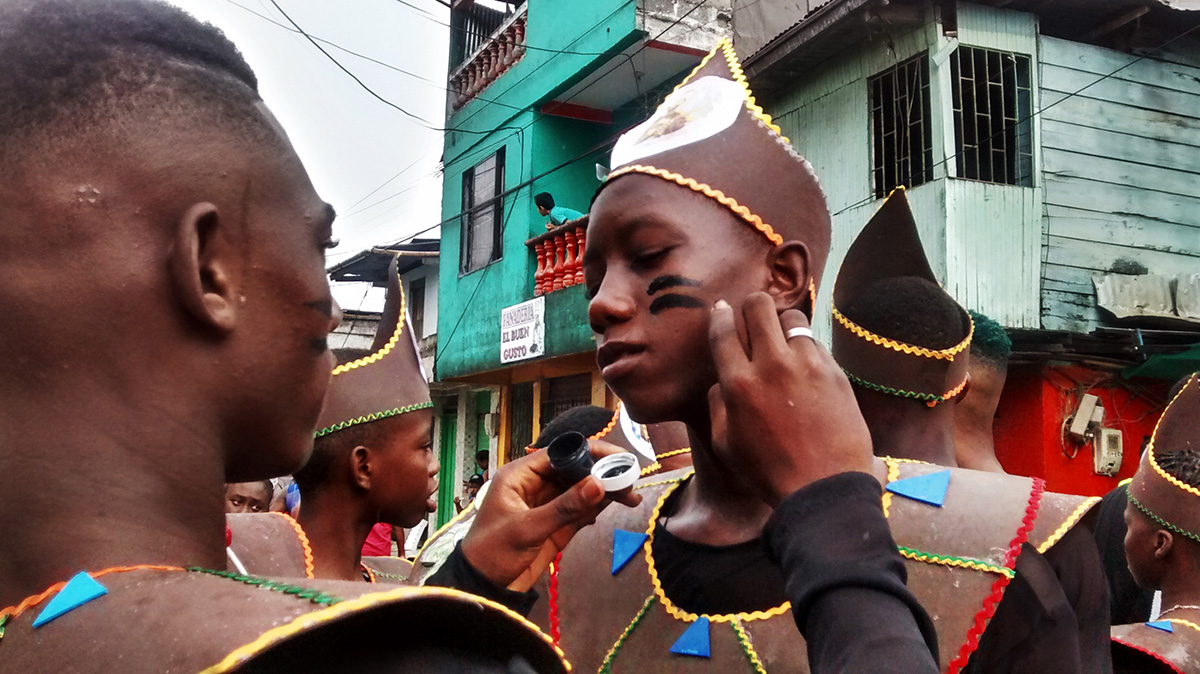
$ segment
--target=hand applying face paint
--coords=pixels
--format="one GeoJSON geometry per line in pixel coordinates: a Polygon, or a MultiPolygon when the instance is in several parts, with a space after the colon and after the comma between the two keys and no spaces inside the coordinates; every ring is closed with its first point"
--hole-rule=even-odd
{"type": "Polygon", "coordinates": [[[744,347],[736,332],[733,309],[722,300],[712,309],[709,336],[720,382],[709,391],[714,443],[719,457],[737,470],[772,508],[795,491],[817,480],[844,472],[871,472],[872,448],[869,432],[858,408],[849,382],[826,349],[808,336],[785,338],[786,330],[809,326],[805,315],[794,309],[777,316],[772,298],[764,292],[749,295],[742,310],[750,348],[744,347]]]}

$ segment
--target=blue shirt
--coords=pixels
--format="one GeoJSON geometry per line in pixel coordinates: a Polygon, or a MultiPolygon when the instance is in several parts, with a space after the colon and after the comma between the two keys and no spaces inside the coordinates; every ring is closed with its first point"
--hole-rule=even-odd
{"type": "Polygon", "coordinates": [[[562,224],[567,221],[582,218],[585,214],[569,208],[560,206],[556,206],[550,210],[549,216],[551,223],[557,226],[562,224]]]}

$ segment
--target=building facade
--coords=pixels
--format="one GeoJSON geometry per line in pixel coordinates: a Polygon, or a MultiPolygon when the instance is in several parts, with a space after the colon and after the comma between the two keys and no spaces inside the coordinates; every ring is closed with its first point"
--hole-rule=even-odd
{"type": "Polygon", "coordinates": [[[535,210],[534,195],[549,191],[558,205],[585,213],[607,165],[608,151],[622,131],[645,118],[675,83],[702,58],[719,37],[730,34],[730,0],[678,3],[665,0],[598,0],[582,3],[540,0],[512,3],[478,1],[452,3],[447,132],[444,145],[443,214],[437,364],[438,382],[478,387],[470,415],[477,444],[486,436],[496,465],[521,455],[546,422],[561,411],[583,403],[611,407],[616,402],[599,377],[578,264],[585,228],[576,222],[547,232],[547,219],[535,210]]]}
{"type": "Polygon", "coordinates": [[[1016,355],[998,418],[997,453],[1013,472],[1046,477],[1052,490],[1102,494],[1132,472],[1172,379],[1200,367],[1200,202],[1192,185],[1200,168],[1200,38],[1200,12],[1178,11],[1163,3],[1127,0],[970,2],[833,0],[798,2],[734,0],[735,43],[758,99],[819,174],[834,218],[833,245],[818,307],[818,331],[828,335],[830,286],[849,244],[892,188],[906,186],[933,269],[945,287],[961,304],[991,316],[1011,330],[1016,355]],[[1107,414],[1081,442],[1065,430],[1087,395],[1097,395],[1107,414]],[[1094,458],[1119,444],[1103,428],[1118,431],[1124,456],[1115,474],[1098,474],[1094,458]]]}

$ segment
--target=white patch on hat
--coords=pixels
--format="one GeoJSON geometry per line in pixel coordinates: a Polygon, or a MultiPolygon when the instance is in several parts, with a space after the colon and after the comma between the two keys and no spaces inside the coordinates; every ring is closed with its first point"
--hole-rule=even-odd
{"type": "Polygon", "coordinates": [[[615,169],[638,161],[644,158],[694,143],[713,136],[730,127],[745,105],[745,89],[735,81],[709,76],[691,82],[672,93],[648,120],[621,136],[612,151],[611,166],[615,169]]]}

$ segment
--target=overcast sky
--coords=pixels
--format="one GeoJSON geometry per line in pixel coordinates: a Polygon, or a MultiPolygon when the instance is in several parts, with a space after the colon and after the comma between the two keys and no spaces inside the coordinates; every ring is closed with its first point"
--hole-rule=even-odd
{"type": "MultiPolygon", "coordinates": [[[[436,224],[440,219],[441,181],[438,171],[443,136],[375,98],[294,30],[270,0],[167,0],[219,27],[235,42],[257,74],[263,98],[286,129],[321,196],[339,211],[334,234],[341,244],[328,255],[332,264],[370,246],[390,242],[436,224]]],[[[336,45],[321,44],[330,54],[380,96],[439,128],[444,125],[447,50],[449,10],[434,0],[274,0],[308,34],[336,45]],[[410,76],[337,49],[345,48],[417,76],[410,76]]],[[[380,309],[383,293],[372,292],[364,303],[365,284],[334,285],[335,298],[346,308],[380,309]]]]}

